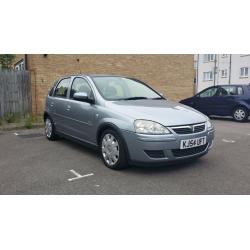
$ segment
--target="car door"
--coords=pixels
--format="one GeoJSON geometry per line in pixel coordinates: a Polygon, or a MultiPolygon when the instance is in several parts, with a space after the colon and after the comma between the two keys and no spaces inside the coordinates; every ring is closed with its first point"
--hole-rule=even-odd
{"type": "Polygon", "coordinates": [[[216,108],[215,110],[214,102],[218,88],[219,87],[215,86],[206,89],[196,95],[193,102],[193,107],[203,113],[209,115],[216,113],[216,108]]]}
{"type": "Polygon", "coordinates": [[[59,132],[68,133],[69,131],[69,126],[67,117],[68,99],[69,89],[71,80],[70,76],[69,78],[64,78],[60,80],[55,89],[53,97],[53,101],[49,104],[53,109],[53,118],[56,128],[59,132]]]}
{"type": "Polygon", "coordinates": [[[226,116],[231,114],[231,112],[234,106],[235,100],[235,99],[237,96],[237,90],[236,86],[219,86],[216,96],[214,100],[214,104],[216,111],[216,115],[226,116]]]}
{"type": "Polygon", "coordinates": [[[69,126],[70,135],[78,139],[91,143],[95,137],[93,129],[96,110],[96,104],[82,101],[74,100],[73,97],[75,93],[83,92],[87,93],[88,97],[94,98],[93,90],[87,80],[83,77],[75,77],[72,82],[70,91],[68,104],[67,108],[67,122],[69,126]]]}

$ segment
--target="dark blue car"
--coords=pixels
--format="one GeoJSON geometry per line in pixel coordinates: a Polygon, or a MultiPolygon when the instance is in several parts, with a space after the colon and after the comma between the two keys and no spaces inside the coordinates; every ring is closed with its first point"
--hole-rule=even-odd
{"type": "Polygon", "coordinates": [[[232,116],[237,121],[242,122],[248,120],[250,113],[250,85],[220,85],[216,86],[210,87],[204,90],[192,97],[180,101],[180,103],[190,106],[209,116],[211,115],[224,116],[232,116]]]}

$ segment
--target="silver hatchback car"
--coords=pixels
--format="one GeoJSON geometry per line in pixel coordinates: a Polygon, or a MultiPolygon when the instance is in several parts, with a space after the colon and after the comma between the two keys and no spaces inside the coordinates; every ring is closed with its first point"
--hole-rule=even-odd
{"type": "Polygon", "coordinates": [[[105,165],[112,169],[121,169],[126,167],[129,163],[156,164],[164,164],[171,162],[197,158],[206,154],[213,145],[214,133],[214,128],[208,117],[197,111],[187,106],[169,101],[160,94],[144,83],[134,78],[111,75],[75,75],[62,78],[56,82],[50,91],[47,97],[44,115],[46,137],[50,140],[54,140],[59,136],[67,137],[92,146],[99,149],[102,158],[105,165]]]}

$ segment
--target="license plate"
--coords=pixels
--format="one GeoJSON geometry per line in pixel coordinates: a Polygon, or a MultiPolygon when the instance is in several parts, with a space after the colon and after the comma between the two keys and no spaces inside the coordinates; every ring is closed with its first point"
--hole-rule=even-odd
{"type": "Polygon", "coordinates": [[[193,138],[194,139],[181,140],[180,149],[184,149],[196,147],[201,146],[206,144],[206,135],[205,137],[193,138]]]}

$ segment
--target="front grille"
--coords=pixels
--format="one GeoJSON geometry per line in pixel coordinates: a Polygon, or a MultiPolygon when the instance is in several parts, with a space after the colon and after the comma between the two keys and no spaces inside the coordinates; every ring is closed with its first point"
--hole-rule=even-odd
{"type": "Polygon", "coordinates": [[[182,157],[194,155],[202,152],[207,148],[208,142],[207,144],[197,147],[185,149],[173,149],[172,152],[175,157],[182,157]]]}
{"type": "Polygon", "coordinates": [[[174,132],[178,134],[192,134],[193,132],[192,128],[190,127],[182,127],[178,128],[173,128],[174,132]]]}
{"type": "Polygon", "coordinates": [[[163,151],[161,150],[145,150],[145,152],[149,157],[154,158],[164,158],[165,156],[163,151]]]}
{"type": "Polygon", "coordinates": [[[205,127],[205,123],[201,123],[203,124],[186,125],[185,126],[171,127],[171,128],[175,133],[180,134],[190,134],[197,133],[205,131],[206,125],[205,127]]]}
{"type": "Polygon", "coordinates": [[[202,125],[198,125],[194,126],[194,133],[196,133],[201,132],[205,130],[205,124],[200,124],[202,125]]]}

